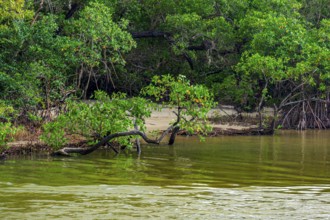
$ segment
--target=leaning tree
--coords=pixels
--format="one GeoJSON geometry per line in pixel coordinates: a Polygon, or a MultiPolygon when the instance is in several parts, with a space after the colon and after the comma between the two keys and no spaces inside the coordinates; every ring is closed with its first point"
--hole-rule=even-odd
{"type": "Polygon", "coordinates": [[[196,133],[202,138],[211,128],[207,121],[207,112],[214,106],[213,95],[209,92],[207,88],[201,85],[193,85],[182,75],[176,78],[169,75],[153,77],[151,84],[143,89],[140,97],[127,98],[125,94],[119,93],[108,96],[104,91],[97,91],[94,96],[95,102],[89,103],[78,101],[68,101],[66,110],[54,120],[44,125],[44,132],[41,139],[53,148],[55,155],[68,155],[72,153],[76,153],[84,155],[90,153],[103,146],[115,141],[121,146],[125,146],[132,147],[135,142],[139,154],[141,151],[139,138],[142,138],[145,142],[153,144],[159,144],[167,135],[171,133],[168,143],[170,145],[174,144],[176,135],[180,130],[184,130],[191,134],[196,133]],[[169,127],[160,133],[159,137],[153,138],[148,137],[148,133],[145,122],[146,118],[150,117],[153,110],[162,108],[164,106],[172,108],[173,112],[176,116],[176,120],[169,123],[169,127]],[[67,142],[67,137],[74,134],[82,136],[88,141],[86,146],[80,148],[64,147],[67,142]]]}

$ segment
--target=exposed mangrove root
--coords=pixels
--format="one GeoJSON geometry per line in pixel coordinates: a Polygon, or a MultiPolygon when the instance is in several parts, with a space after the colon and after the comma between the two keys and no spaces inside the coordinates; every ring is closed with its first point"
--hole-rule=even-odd
{"type": "Polygon", "coordinates": [[[275,119],[277,119],[277,112],[281,115],[278,122],[283,128],[288,129],[297,129],[301,130],[310,129],[326,129],[330,128],[330,92],[324,93],[320,92],[317,90],[313,90],[306,82],[302,82],[302,83],[294,85],[293,83],[288,84],[288,88],[292,91],[284,98],[278,106],[275,105],[275,109],[276,115],[275,119]]]}
{"type": "Polygon", "coordinates": [[[325,100],[307,99],[309,100],[301,100],[301,102],[296,103],[292,104],[289,108],[285,108],[284,111],[281,123],[284,128],[291,129],[293,128],[301,130],[310,129],[326,129],[330,128],[330,113],[328,108],[329,102],[325,100]]]}

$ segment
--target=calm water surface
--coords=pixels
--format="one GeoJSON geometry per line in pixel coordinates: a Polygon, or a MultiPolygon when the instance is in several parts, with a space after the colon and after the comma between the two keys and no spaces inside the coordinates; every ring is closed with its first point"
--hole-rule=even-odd
{"type": "Polygon", "coordinates": [[[144,146],[142,155],[138,158],[135,153],[116,155],[109,151],[99,151],[86,156],[80,156],[69,158],[55,158],[32,156],[25,158],[12,158],[0,163],[0,219],[172,219],[330,219],[330,131],[316,131],[314,132],[283,132],[271,137],[225,137],[209,138],[205,143],[201,143],[195,138],[180,137],[174,147],[162,146],[144,146]]]}

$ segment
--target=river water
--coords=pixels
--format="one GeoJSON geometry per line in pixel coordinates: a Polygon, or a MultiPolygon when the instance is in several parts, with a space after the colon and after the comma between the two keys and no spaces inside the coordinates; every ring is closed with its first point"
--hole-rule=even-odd
{"type": "Polygon", "coordinates": [[[0,163],[0,219],[173,219],[330,219],[330,131],[289,132],[280,132],[273,136],[238,136],[209,138],[202,144],[196,137],[179,137],[174,146],[143,146],[142,153],[139,159],[134,152],[115,156],[113,152],[102,150],[89,155],[67,158],[55,158],[32,155],[22,158],[12,158],[0,163]]]}

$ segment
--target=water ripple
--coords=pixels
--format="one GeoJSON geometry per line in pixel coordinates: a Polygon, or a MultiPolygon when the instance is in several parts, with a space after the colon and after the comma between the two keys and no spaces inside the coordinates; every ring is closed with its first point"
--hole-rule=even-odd
{"type": "Polygon", "coordinates": [[[128,185],[116,186],[107,185],[73,186],[52,187],[33,184],[28,184],[20,186],[11,186],[0,189],[0,219],[24,219],[28,217],[32,219],[113,219],[143,219],[147,218],[166,219],[247,219],[330,219],[330,198],[329,193],[330,185],[289,187],[259,187],[227,188],[215,188],[203,186],[168,186],[164,187],[154,186],[132,186],[128,185]]]}

